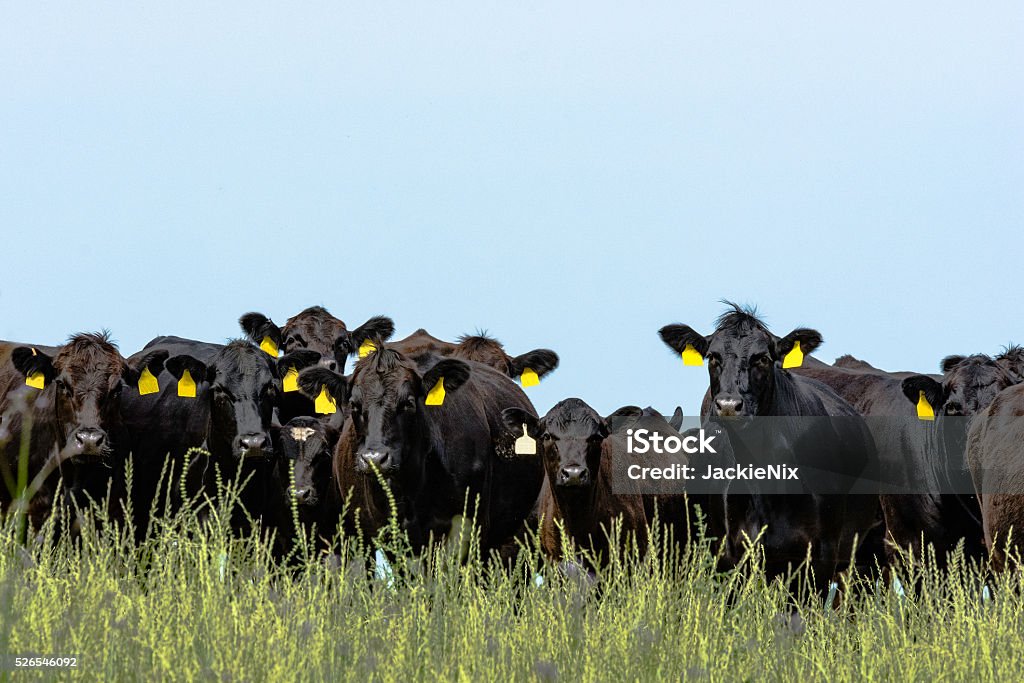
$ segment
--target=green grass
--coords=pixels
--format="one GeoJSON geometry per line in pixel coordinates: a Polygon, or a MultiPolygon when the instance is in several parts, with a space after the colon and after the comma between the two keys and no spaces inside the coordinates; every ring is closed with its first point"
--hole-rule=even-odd
{"type": "MultiPolygon", "coordinates": [[[[205,525],[194,512],[180,512],[157,525],[139,548],[114,526],[85,522],[77,541],[47,529],[20,544],[13,515],[0,527],[0,653],[78,654],[81,659],[75,676],[93,680],[426,680],[502,681],[507,680],[789,680],[1020,680],[1024,674],[1024,601],[1019,571],[992,577],[957,560],[947,573],[934,572],[929,563],[909,563],[895,571],[908,593],[903,596],[872,579],[851,579],[837,607],[825,608],[822,598],[763,578],[754,552],[740,571],[716,573],[711,542],[701,540],[681,553],[665,551],[667,540],[655,532],[652,552],[642,559],[633,552],[614,557],[594,582],[544,562],[536,548],[525,548],[512,571],[481,559],[473,546],[468,561],[458,562],[455,543],[416,559],[400,554],[394,560],[394,582],[376,578],[365,557],[373,552],[341,538],[332,561],[301,545],[288,566],[276,564],[260,537],[233,538],[224,525],[229,502],[213,507],[205,525]],[[983,601],[980,592],[986,579],[994,597],[983,601]]],[[[402,539],[392,537],[387,543],[394,550],[402,539]]]]}

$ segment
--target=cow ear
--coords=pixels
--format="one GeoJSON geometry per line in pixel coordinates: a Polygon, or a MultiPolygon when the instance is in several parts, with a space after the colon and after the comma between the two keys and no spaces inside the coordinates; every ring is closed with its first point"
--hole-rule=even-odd
{"type": "Polygon", "coordinates": [[[518,437],[523,436],[523,426],[525,423],[527,430],[527,434],[535,439],[539,438],[541,431],[540,420],[530,412],[524,409],[516,407],[504,409],[501,415],[504,423],[509,432],[518,437]]]}
{"type": "Polygon", "coordinates": [[[212,379],[211,373],[215,373],[215,366],[209,366],[189,355],[183,354],[168,358],[164,363],[164,367],[176,380],[180,380],[187,369],[194,382],[213,380],[212,379]]]}
{"type": "Polygon", "coordinates": [[[511,360],[511,376],[520,377],[527,370],[531,370],[537,375],[537,379],[542,378],[558,367],[559,361],[558,355],[553,351],[546,349],[536,349],[515,357],[511,360]]]}
{"type": "Polygon", "coordinates": [[[280,347],[282,342],[282,336],[281,329],[269,318],[258,312],[250,312],[243,315],[239,318],[239,323],[246,336],[252,341],[257,344],[262,344],[264,338],[269,338],[276,347],[280,347]]]}
{"type": "Polygon", "coordinates": [[[283,379],[286,374],[293,368],[297,371],[301,371],[305,368],[318,364],[322,355],[318,352],[306,349],[301,349],[284,355],[276,360],[276,366],[278,377],[283,379]]]}
{"type": "Polygon", "coordinates": [[[640,417],[643,413],[642,409],[637,406],[629,405],[619,408],[603,420],[603,436],[607,436],[610,433],[623,429],[625,425],[630,424],[640,417]]]}
{"type": "Polygon", "coordinates": [[[310,399],[316,400],[324,387],[337,404],[346,403],[349,397],[349,382],[347,378],[323,367],[310,367],[300,371],[298,379],[298,385],[301,392],[310,399]]]}
{"type": "Polygon", "coordinates": [[[708,339],[699,334],[687,325],[677,324],[663,326],[659,331],[659,335],[664,343],[677,353],[681,354],[690,345],[702,356],[706,355],[709,343],[708,339]]]}
{"type": "Polygon", "coordinates": [[[21,346],[12,350],[11,360],[15,368],[28,379],[31,375],[41,374],[44,380],[44,386],[49,384],[56,377],[57,373],[52,363],[52,358],[37,348],[21,346]]]}
{"type": "Polygon", "coordinates": [[[132,365],[126,365],[125,370],[122,376],[124,382],[130,386],[136,387],[143,372],[148,369],[154,379],[160,374],[169,355],[167,351],[162,349],[153,351],[143,356],[132,365]]]}
{"type": "Polygon", "coordinates": [[[355,351],[368,340],[376,340],[382,342],[387,341],[394,333],[394,324],[393,320],[385,316],[374,316],[368,320],[362,325],[351,332],[350,339],[351,353],[355,351]]]}
{"type": "Polygon", "coordinates": [[[957,365],[966,359],[966,357],[962,355],[950,355],[942,359],[940,366],[942,372],[946,373],[953,369],[957,365]]]}
{"type": "Polygon", "coordinates": [[[942,384],[925,375],[913,375],[902,380],[902,388],[903,392],[910,402],[918,405],[922,390],[925,397],[934,410],[938,410],[946,401],[946,391],[942,384]]]}
{"type": "Polygon", "coordinates": [[[351,334],[347,331],[344,331],[335,338],[333,345],[333,350],[335,355],[335,359],[344,367],[344,360],[350,355],[354,353],[356,349],[353,343],[351,334]]]}
{"type": "Polygon", "coordinates": [[[794,330],[784,337],[777,341],[775,350],[776,358],[783,358],[793,350],[796,342],[800,342],[800,350],[801,354],[811,354],[823,343],[823,339],[820,333],[814,329],[806,328],[799,328],[794,330]]]}
{"type": "Polygon", "coordinates": [[[457,390],[469,379],[471,371],[470,366],[466,363],[457,359],[446,358],[440,361],[422,375],[422,384],[427,392],[435,387],[440,379],[444,379],[443,385],[445,392],[452,392],[457,390]]]}
{"type": "Polygon", "coordinates": [[[672,416],[668,421],[670,426],[678,431],[681,430],[684,420],[684,413],[681,406],[677,406],[672,416]]]}

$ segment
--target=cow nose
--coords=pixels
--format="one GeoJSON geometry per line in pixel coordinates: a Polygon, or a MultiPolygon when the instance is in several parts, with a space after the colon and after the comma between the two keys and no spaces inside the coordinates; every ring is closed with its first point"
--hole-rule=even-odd
{"type": "Polygon", "coordinates": [[[571,486],[578,485],[583,485],[587,483],[589,479],[589,472],[587,468],[583,466],[568,466],[561,469],[559,484],[571,486]]]}
{"type": "Polygon", "coordinates": [[[332,371],[333,372],[337,372],[338,364],[336,360],[332,358],[321,357],[319,364],[320,366],[332,371]]]}
{"type": "Polygon", "coordinates": [[[312,497],[312,493],[311,488],[305,487],[294,490],[293,497],[298,504],[308,504],[312,497]]]}
{"type": "Polygon", "coordinates": [[[720,399],[716,399],[716,403],[719,413],[724,416],[738,415],[742,411],[743,403],[742,399],[730,398],[724,398],[720,399]]]}
{"type": "Polygon", "coordinates": [[[102,430],[94,428],[81,428],[76,431],[75,436],[76,446],[83,452],[90,452],[98,450],[102,447],[105,440],[105,434],[102,430]]]}
{"type": "Polygon", "coordinates": [[[257,433],[251,433],[240,436],[240,443],[244,450],[262,450],[266,444],[267,439],[265,435],[257,433]]]}
{"type": "Polygon", "coordinates": [[[368,468],[372,465],[381,470],[385,469],[389,463],[389,451],[385,450],[381,451],[367,451],[360,453],[359,457],[368,468]]]}

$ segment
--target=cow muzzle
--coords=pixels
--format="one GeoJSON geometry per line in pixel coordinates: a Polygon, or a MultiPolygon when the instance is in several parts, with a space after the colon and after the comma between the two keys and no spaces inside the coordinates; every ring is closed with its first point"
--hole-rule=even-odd
{"type": "Polygon", "coordinates": [[[262,458],[269,456],[268,449],[269,441],[266,435],[258,433],[243,434],[239,438],[239,455],[243,458],[262,458]]]}
{"type": "Polygon", "coordinates": [[[381,474],[386,475],[394,473],[397,468],[389,450],[385,449],[379,450],[368,450],[359,453],[357,457],[357,470],[364,473],[372,472],[375,467],[381,474]]]}
{"type": "Polygon", "coordinates": [[[80,428],[75,431],[69,444],[68,454],[73,458],[95,459],[104,457],[108,454],[107,436],[104,430],[97,428],[80,428]]]}
{"type": "Polygon", "coordinates": [[[304,486],[293,489],[292,495],[297,505],[304,506],[311,506],[316,505],[318,501],[318,497],[315,490],[309,486],[304,486]]]}
{"type": "Polygon", "coordinates": [[[719,415],[723,417],[738,417],[743,415],[744,402],[738,398],[727,397],[716,399],[715,402],[719,415]]]}
{"type": "Polygon", "coordinates": [[[588,468],[584,466],[568,466],[560,469],[557,484],[563,487],[575,487],[584,486],[588,484],[590,480],[590,476],[588,468]]]}

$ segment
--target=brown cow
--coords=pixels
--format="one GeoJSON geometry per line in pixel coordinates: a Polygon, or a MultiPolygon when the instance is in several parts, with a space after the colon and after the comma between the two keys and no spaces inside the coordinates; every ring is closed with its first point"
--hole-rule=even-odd
{"type": "Polygon", "coordinates": [[[84,504],[87,496],[97,501],[105,494],[112,474],[118,472],[129,442],[121,417],[120,396],[126,385],[136,390],[142,372],[147,369],[154,377],[160,373],[168,353],[158,351],[145,355],[130,367],[106,333],[74,335],[61,347],[30,346],[7,342],[0,343],[0,466],[4,481],[0,489],[0,506],[8,508],[16,492],[26,419],[30,420],[27,456],[27,483],[35,482],[36,492],[30,504],[29,517],[34,527],[40,525],[49,514],[58,480],[62,480],[68,503],[84,504]]]}
{"type": "Polygon", "coordinates": [[[513,378],[521,379],[524,372],[531,370],[537,375],[537,380],[542,378],[558,367],[559,359],[556,353],[547,349],[538,349],[513,357],[506,352],[501,342],[483,333],[462,336],[454,343],[438,339],[422,328],[404,339],[388,343],[387,346],[400,352],[403,356],[416,360],[431,355],[436,355],[474,361],[488,366],[513,378]]]}

